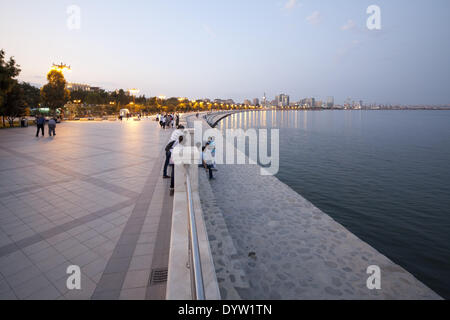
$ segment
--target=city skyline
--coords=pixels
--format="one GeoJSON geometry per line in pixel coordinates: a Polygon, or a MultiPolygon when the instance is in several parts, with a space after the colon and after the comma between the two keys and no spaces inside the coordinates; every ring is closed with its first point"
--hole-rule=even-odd
{"type": "Polygon", "coordinates": [[[9,2],[0,15],[0,37],[7,56],[13,56],[23,69],[19,80],[39,84],[45,83],[45,75],[53,62],[62,61],[72,66],[73,72],[67,75],[67,81],[75,83],[85,83],[108,90],[138,88],[147,96],[184,96],[194,98],[219,98],[239,100],[258,98],[261,102],[263,91],[271,98],[283,92],[291,96],[291,101],[298,101],[306,97],[334,97],[336,104],[343,103],[348,97],[381,104],[423,105],[448,105],[450,101],[447,85],[450,72],[450,23],[445,15],[450,7],[447,1],[437,0],[431,6],[424,1],[377,1],[382,13],[382,30],[371,31],[366,28],[366,9],[373,1],[350,1],[340,4],[329,1],[286,1],[249,2],[230,1],[225,3],[200,1],[190,5],[180,1],[166,2],[152,2],[136,1],[129,3],[46,1],[38,3],[27,1],[9,2]],[[67,26],[67,8],[73,4],[80,8],[80,30],[70,30],[67,26]]]}

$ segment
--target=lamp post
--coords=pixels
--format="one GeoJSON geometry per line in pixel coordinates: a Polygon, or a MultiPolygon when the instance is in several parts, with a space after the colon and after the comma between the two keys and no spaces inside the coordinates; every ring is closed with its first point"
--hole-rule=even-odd
{"type": "Polygon", "coordinates": [[[55,70],[62,73],[65,71],[69,71],[70,72],[72,70],[71,67],[63,63],[59,63],[61,64],[53,64],[51,68],[50,67],[50,71],[55,70]]]}
{"type": "Polygon", "coordinates": [[[162,107],[163,102],[166,98],[167,97],[162,95],[158,97],[161,101],[161,110],[163,106],[162,107]]]}
{"type": "Polygon", "coordinates": [[[131,96],[132,94],[133,100],[133,104],[135,104],[135,96],[141,91],[138,89],[129,89],[128,91],[131,96]]]}

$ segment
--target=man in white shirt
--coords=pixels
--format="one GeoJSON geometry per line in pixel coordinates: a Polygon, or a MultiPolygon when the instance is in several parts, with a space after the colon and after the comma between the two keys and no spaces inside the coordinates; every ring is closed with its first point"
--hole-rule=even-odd
{"type": "MultiPolygon", "coordinates": [[[[170,191],[172,196],[174,192],[175,174],[175,165],[173,157],[173,153],[175,148],[179,148],[183,146],[180,144],[182,144],[184,140],[184,136],[182,135],[180,135],[177,140],[173,142],[170,152],[171,156],[170,160],[170,164],[172,168],[171,178],[170,191]]],[[[180,151],[179,149],[178,152],[180,151]]]]}
{"type": "Polygon", "coordinates": [[[163,177],[164,179],[168,179],[171,177],[167,175],[167,170],[170,160],[172,153],[172,151],[175,145],[178,144],[180,135],[181,136],[183,136],[184,130],[184,126],[179,126],[172,134],[165,151],[166,151],[166,159],[163,172],[163,177]]]}

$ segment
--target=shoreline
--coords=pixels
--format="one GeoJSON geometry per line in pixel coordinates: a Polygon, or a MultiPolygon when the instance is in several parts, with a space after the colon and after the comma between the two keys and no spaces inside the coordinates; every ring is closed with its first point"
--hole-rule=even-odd
{"type": "Polygon", "coordinates": [[[217,179],[209,183],[204,175],[200,173],[200,196],[222,297],[226,299],[400,299],[443,299],[401,267],[358,238],[291,188],[273,176],[264,177],[259,175],[259,165],[220,165],[217,179]],[[367,290],[366,283],[368,277],[367,268],[372,265],[379,265],[382,273],[382,290],[367,290]]]}

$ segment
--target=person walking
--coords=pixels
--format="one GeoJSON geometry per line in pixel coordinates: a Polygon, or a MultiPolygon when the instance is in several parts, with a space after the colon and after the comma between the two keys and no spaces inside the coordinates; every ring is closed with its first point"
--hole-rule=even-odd
{"type": "Polygon", "coordinates": [[[42,136],[44,136],[44,132],[45,118],[41,115],[39,115],[36,121],[37,129],[36,137],[40,136],[39,135],[39,131],[41,130],[42,132],[42,136]]]}
{"type": "Polygon", "coordinates": [[[179,114],[176,114],[176,127],[178,128],[180,120],[179,114]]]}
{"type": "Polygon", "coordinates": [[[49,121],[48,125],[49,135],[50,136],[52,136],[52,132],[54,137],[55,135],[56,137],[56,131],[55,133],[56,126],[56,122],[55,118],[51,118],[49,121]]]}

